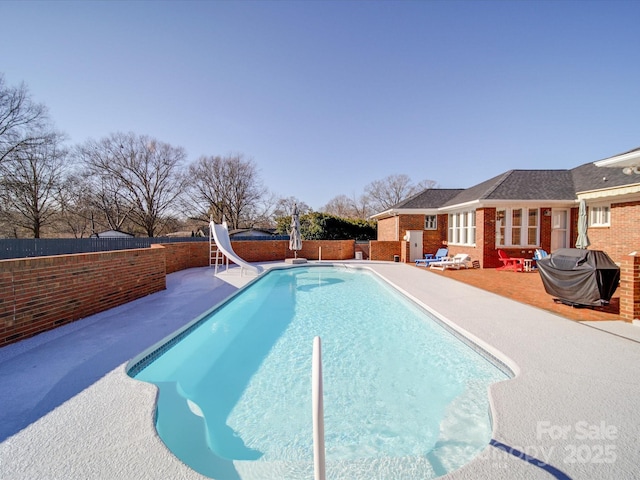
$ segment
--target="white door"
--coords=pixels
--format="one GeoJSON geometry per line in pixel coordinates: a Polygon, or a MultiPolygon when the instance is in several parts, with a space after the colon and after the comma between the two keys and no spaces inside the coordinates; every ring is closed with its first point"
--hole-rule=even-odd
{"type": "Polygon", "coordinates": [[[410,261],[413,262],[417,259],[423,258],[423,230],[407,230],[408,239],[410,246],[410,261]]]}
{"type": "Polygon", "coordinates": [[[565,209],[552,209],[551,252],[552,252],[560,248],[567,248],[569,243],[569,219],[570,217],[569,210],[565,209]]]}

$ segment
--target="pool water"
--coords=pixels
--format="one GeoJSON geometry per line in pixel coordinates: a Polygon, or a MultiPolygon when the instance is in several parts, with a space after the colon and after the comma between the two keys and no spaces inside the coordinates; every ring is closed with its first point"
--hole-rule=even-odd
{"type": "Polygon", "coordinates": [[[399,478],[434,478],[462,466],[486,447],[492,435],[487,388],[492,383],[507,379],[508,375],[442,326],[426,312],[375,275],[363,269],[332,267],[300,267],[271,271],[194,325],[189,331],[135,365],[128,371],[137,379],[157,384],[159,391],[156,425],[159,435],[175,455],[198,472],[214,478],[313,478],[313,462],[311,402],[311,369],[313,336],[322,337],[327,477],[344,479],[399,478]]]}

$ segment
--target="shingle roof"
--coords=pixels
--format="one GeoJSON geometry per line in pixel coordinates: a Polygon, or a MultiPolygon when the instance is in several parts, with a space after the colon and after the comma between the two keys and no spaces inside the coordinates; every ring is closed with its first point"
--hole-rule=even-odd
{"type": "Polygon", "coordinates": [[[443,206],[449,206],[480,200],[572,200],[576,198],[571,172],[567,170],[511,170],[502,174],[463,191],[463,192],[448,202],[443,206]]]}
{"type": "Polygon", "coordinates": [[[391,209],[420,209],[448,207],[483,200],[527,201],[546,200],[568,201],[577,200],[577,193],[640,183],[640,176],[623,174],[622,168],[604,168],[596,166],[592,161],[572,169],[544,170],[510,170],[467,189],[427,189],[395,205],[391,209]]]}
{"type": "Polygon", "coordinates": [[[464,191],[464,189],[441,189],[429,188],[394,205],[391,209],[418,209],[422,208],[426,209],[433,208],[438,208],[444,205],[452,198],[464,191]]]}
{"type": "Polygon", "coordinates": [[[622,168],[606,168],[598,167],[593,163],[587,163],[571,170],[576,192],[582,192],[616,187],[640,183],[640,178],[635,175],[630,176],[623,173],[622,168]]]}

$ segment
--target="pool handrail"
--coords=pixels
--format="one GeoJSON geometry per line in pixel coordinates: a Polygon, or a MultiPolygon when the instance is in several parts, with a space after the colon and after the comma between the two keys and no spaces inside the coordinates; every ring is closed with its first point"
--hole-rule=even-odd
{"type": "Polygon", "coordinates": [[[322,369],[321,340],[319,336],[315,336],[313,340],[312,373],[312,398],[313,420],[313,440],[314,462],[314,480],[326,480],[325,458],[324,427],[323,398],[323,390],[322,369]]]}

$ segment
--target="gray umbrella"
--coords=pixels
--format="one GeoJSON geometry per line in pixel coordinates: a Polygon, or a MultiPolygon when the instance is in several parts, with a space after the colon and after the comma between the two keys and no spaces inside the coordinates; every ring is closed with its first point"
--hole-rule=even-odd
{"type": "Polygon", "coordinates": [[[576,248],[581,249],[587,249],[590,243],[587,233],[588,226],[587,211],[586,203],[584,199],[580,201],[579,205],[578,226],[578,234],[576,244],[576,248]]]}
{"type": "Polygon", "coordinates": [[[298,213],[297,204],[294,204],[294,210],[292,216],[291,223],[291,227],[289,245],[289,249],[294,251],[294,257],[297,258],[297,251],[302,250],[302,241],[300,231],[299,215],[298,213]]]}

